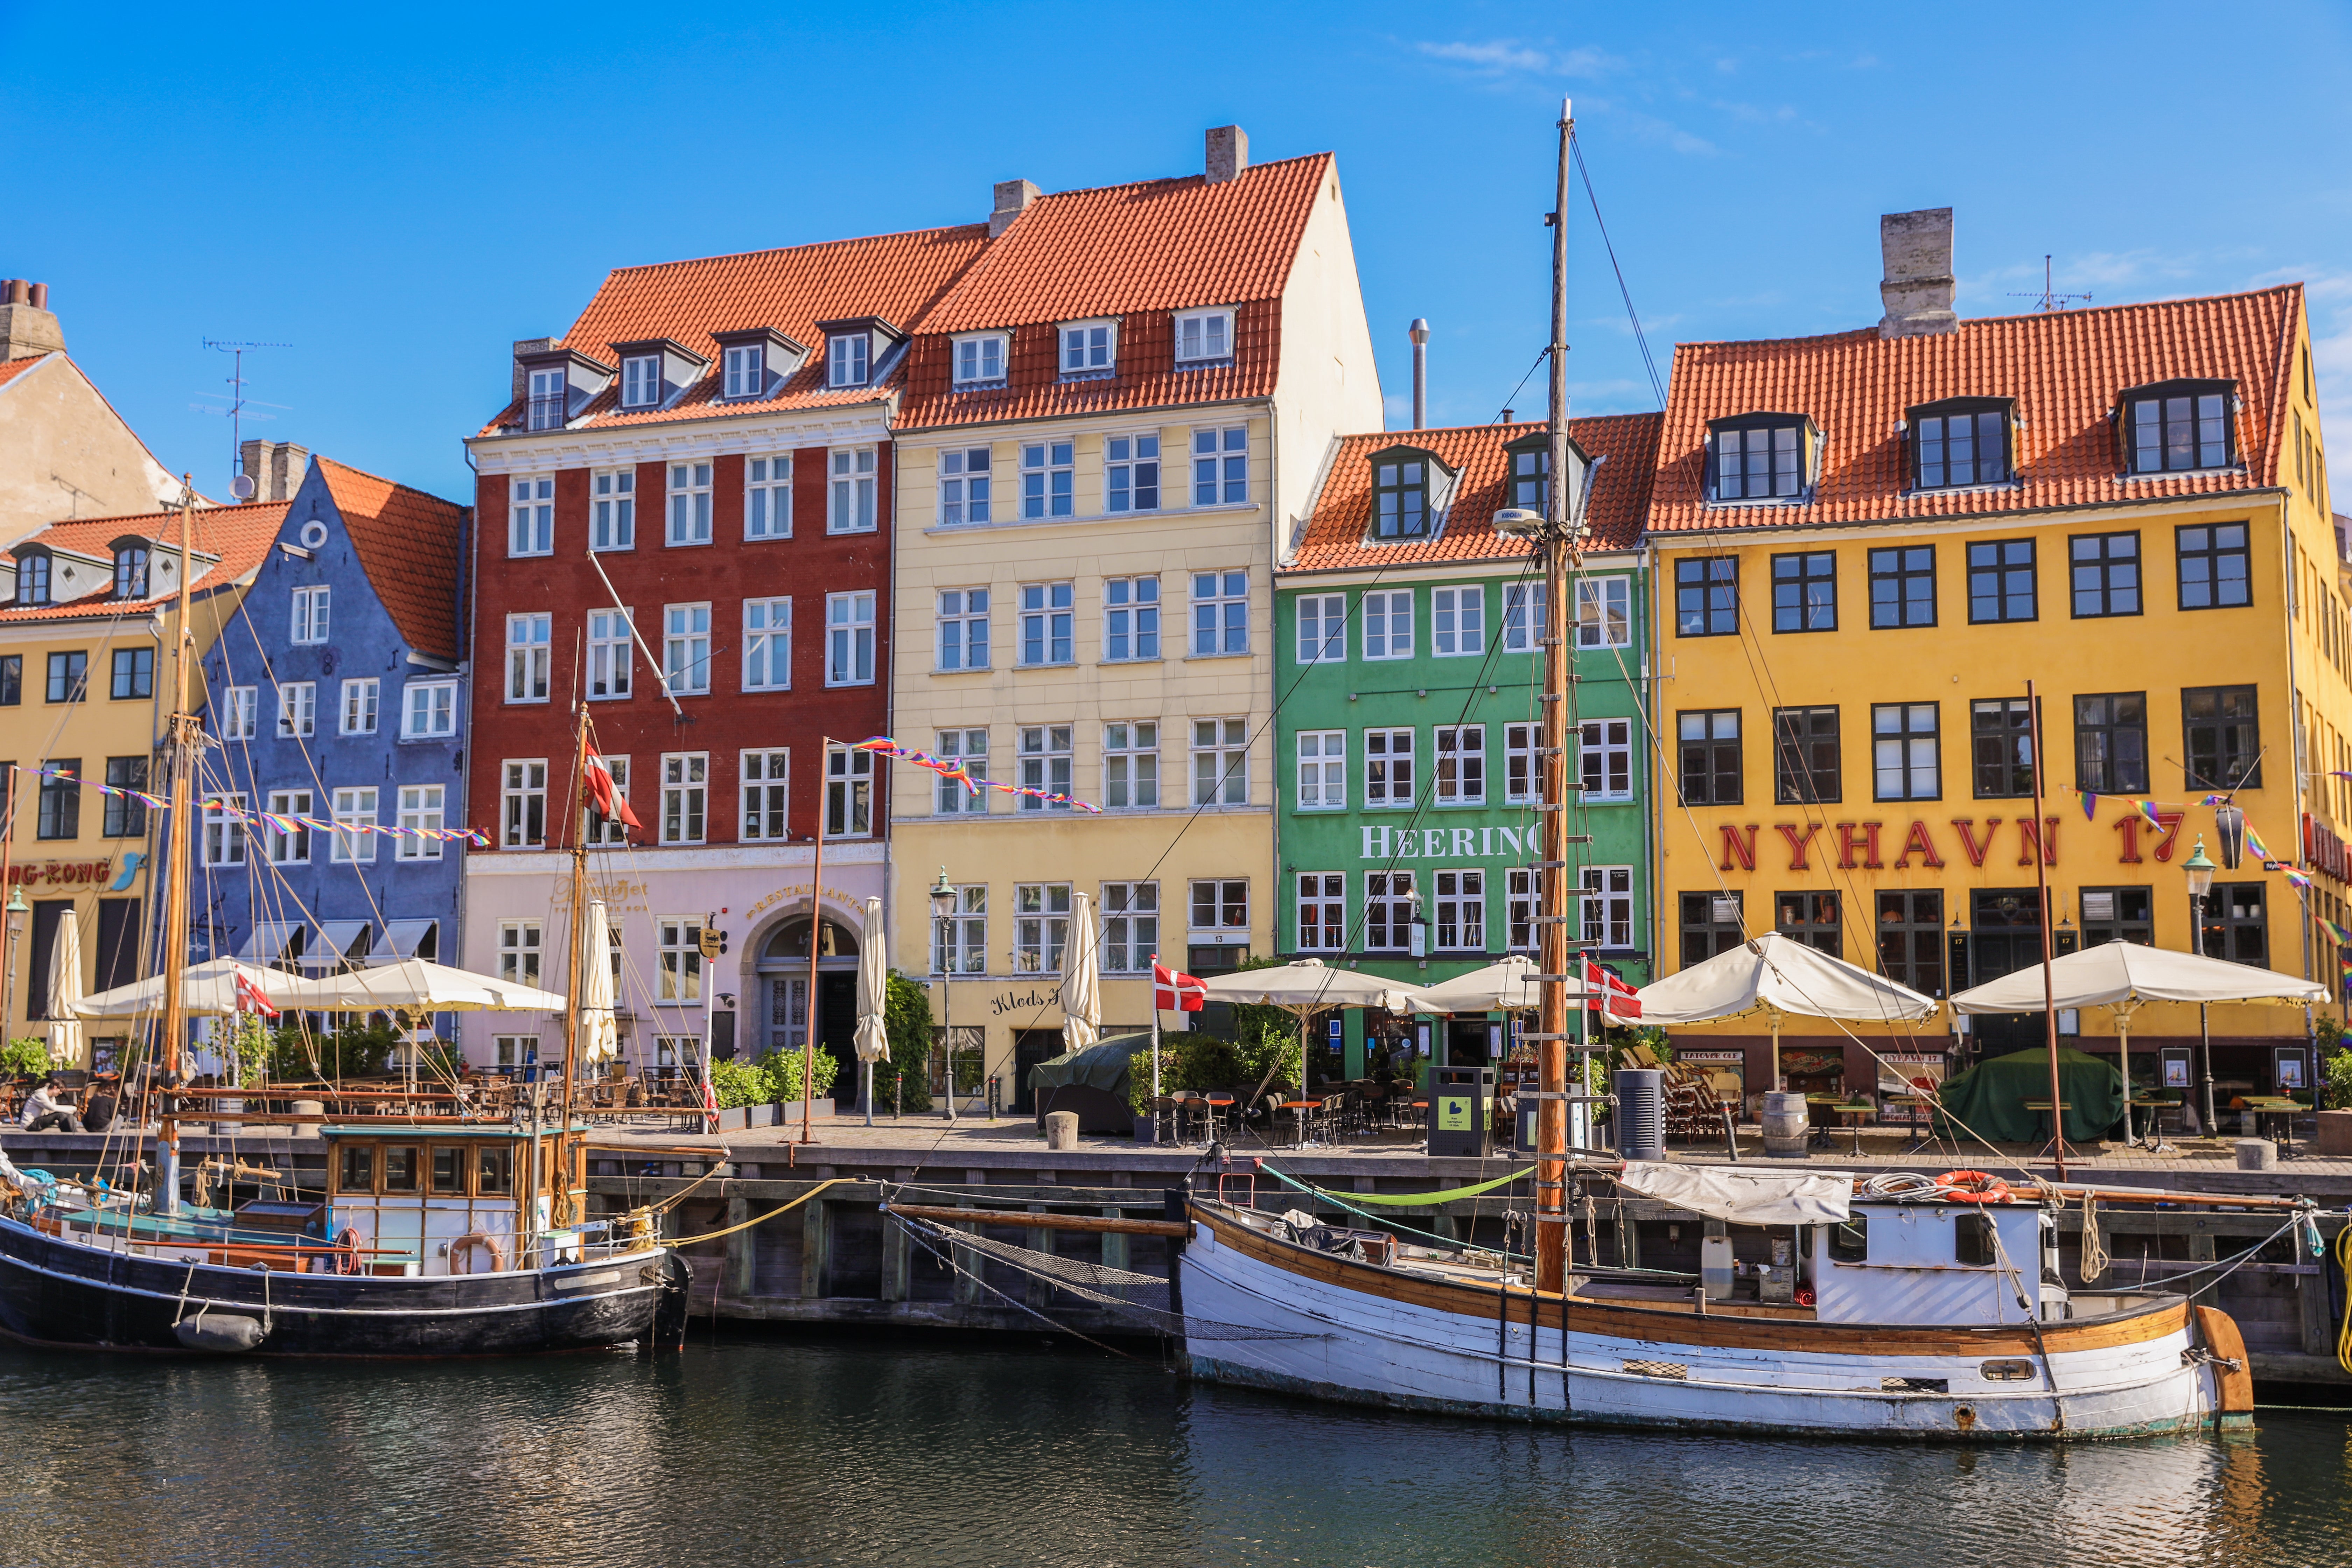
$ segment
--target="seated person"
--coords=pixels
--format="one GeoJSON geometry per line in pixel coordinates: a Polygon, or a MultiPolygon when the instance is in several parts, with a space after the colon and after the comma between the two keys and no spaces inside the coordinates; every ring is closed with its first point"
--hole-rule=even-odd
{"type": "Polygon", "coordinates": [[[94,1133],[105,1133],[112,1125],[119,1108],[119,1078],[110,1074],[101,1074],[92,1080],[80,1116],[83,1131],[94,1133]]]}
{"type": "Polygon", "coordinates": [[[82,1128],[73,1110],[58,1094],[62,1082],[57,1074],[53,1073],[26,1097],[20,1119],[21,1125],[28,1131],[40,1131],[54,1129],[68,1132],[80,1132],[82,1128]]]}

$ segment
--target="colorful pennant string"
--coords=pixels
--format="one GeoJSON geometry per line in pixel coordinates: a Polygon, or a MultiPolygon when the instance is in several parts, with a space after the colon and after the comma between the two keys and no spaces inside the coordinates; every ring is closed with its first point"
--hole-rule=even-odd
{"type": "MultiPolygon", "coordinates": [[[[415,827],[316,819],[305,816],[244,810],[215,797],[198,802],[198,809],[205,815],[246,823],[269,826],[285,834],[306,829],[327,834],[364,834],[385,837],[460,841],[486,848],[491,841],[485,832],[464,827],[415,827]]],[[[105,795],[136,800],[151,810],[164,811],[170,809],[170,800],[146,791],[112,785],[79,777],[68,772],[8,764],[14,772],[39,778],[71,782],[105,795]]]]}
{"type": "Polygon", "coordinates": [[[977,795],[982,789],[1031,798],[1091,814],[1101,815],[1102,807],[1066,795],[971,776],[963,761],[940,758],[916,749],[903,746],[886,736],[875,736],[855,743],[850,749],[885,755],[922,767],[963,784],[968,794],[977,795]]]}
{"type": "Polygon", "coordinates": [[[2317,922],[2338,946],[2352,947],[2352,929],[2320,918],[2317,922]]]}

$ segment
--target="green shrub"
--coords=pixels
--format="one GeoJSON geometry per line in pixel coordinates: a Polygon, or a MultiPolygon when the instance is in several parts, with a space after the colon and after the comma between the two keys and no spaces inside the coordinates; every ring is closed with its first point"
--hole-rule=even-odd
{"type": "Polygon", "coordinates": [[[45,1075],[52,1069],[53,1064],[47,1039],[26,1037],[9,1040],[0,1047],[0,1072],[11,1077],[45,1075]]]}
{"type": "Polygon", "coordinates": [[[730,1109],[769,1102],[772,1097],[770,1076],[759,1067],[739,1059],[714,1059],[711,1065],[711,1081],[719,1108],[730,1109]]]}
{"type": "Polygon", "coordinates": [[[2324,1085],[2329,1108],[2352,1110],[2352,1050],[2340,1050],[2325,1061],[2324,1085]]]}
{"type": "MultiPolygon", "coordinates": [[[[792,1102],[803,1100],[803,1055],[799,1051],[787,1053],[772,1049],[758,1058],[756,1068],[766,1076],[769,1090],[769,1102],[792,1102]]],[[[830,1093],[839,1069],[839,1062],[828,1052],[820,1048],[814,1053],[814,1094],[820,1097],[830,1093]]]]}
{"type": "Polygon", "coordinates": [[[874,1064],[873,1097],[876,1111],[923,1112],[931,1110],[928,1068],[934,1033],[927,987],[893,970],[888,976],[885,1022],[891,1058],[874,1064]]]}
{"type": "Polygon", "coordinates": [[[314,1033],[299,1027],[281,1027],[272,1033],[268,1056],[269,1077],[276,1081],[333,1081],[383,1074],[391,1051],[404,1037],[388,1023],[352,1023],[329,1033],[314,1033]]]}

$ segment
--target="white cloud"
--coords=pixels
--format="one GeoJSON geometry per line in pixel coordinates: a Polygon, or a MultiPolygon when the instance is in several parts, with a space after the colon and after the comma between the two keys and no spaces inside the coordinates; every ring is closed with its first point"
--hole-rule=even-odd
{"type": "Polygon", "coordinates": [[[1562,49],[1540,47],[1514,39],[1500,39],[1481,43],[1460,41],[1416,43],[1414,48],[1425,57],[1471,68],[1487,75],[1528,74],[1597,78],[1622,68],[1625,62],[1594,47],[1582,47],[1562,49]]]}

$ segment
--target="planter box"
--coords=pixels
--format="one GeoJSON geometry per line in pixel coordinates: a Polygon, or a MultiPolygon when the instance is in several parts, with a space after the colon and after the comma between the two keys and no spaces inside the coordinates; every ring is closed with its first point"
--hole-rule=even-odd
{"type": "Polygon", "coordinates": [[[2317,1129],[2313,1151],[2319,1154],[2352,1157],[2352,1109],[2319,1111],[2316,1116],[2317,1129]]]}

